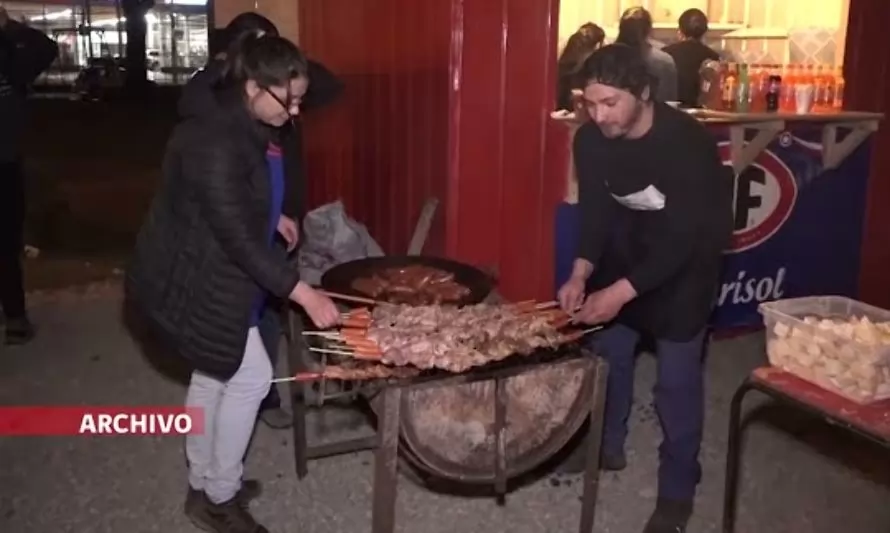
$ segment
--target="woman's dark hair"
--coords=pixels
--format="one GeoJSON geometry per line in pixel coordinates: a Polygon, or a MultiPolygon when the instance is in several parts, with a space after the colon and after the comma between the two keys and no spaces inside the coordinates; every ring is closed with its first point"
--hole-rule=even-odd
{"type": "Polygon", "coordinates": [[[585,60],[598,48],[602,45],[605,39],[605,31],[595,24],[588,22],[580,27],[578,31],[571,35],[558,59],[557,70],[558,79],[557,86],[557,109],[571,109],[571,90],[580,87],[582,80],[578,79],[578,74],[585,60]]]}
{"type": "Polygon", "coordinates": [[[596,51],[584,62],[580,74],[586,84],[594,82],[629,92],[638,98],[642,98],[646,87],[650,88],[650,97],[654,81],[648,70],[643,51],[638,47],[619,43],[606,46],[596,51]]]}
{"type": "Polygon", "coordinates": [[[598,26],[592,23],[587,23],[576,32],[570,36],[558,60],[558,67],[561,74],[577,71],[585,59],[604,42],[605,36],[605,32],[598,26]]]}
{"type": "Polygon", "coordinates": [[[644,48],[648,46],[648,40],[652,30],[653,25],[651,14],[645,9],[641,7],[634,7],[628,9],[623,13],[619,23],[619,34],[615,42],[623,44],[633,47],[644,48]]]}
{"type": "Polygon", "coordinates": [[[244,12],[233,18],[225,28],[217,31],[213,41],[213,50],[210,51],[212,57],[233,47],[241,40],[250,35],[258,35],[262,34],[266,35],[279,36],[278,29],[271,20],[255,12],[244,12]]]}
{"type": "Polygon", "coordinates": [[[285,85],[294,79],[307,76],[307,60],[298,47],[285,38],[269,34],[261,36],[250,34],[237,41],[228,51],[223,69],[222,86],[230,88],[243,86],[248,80],[253,80],[262,87],[268,87],[285,85]]]}

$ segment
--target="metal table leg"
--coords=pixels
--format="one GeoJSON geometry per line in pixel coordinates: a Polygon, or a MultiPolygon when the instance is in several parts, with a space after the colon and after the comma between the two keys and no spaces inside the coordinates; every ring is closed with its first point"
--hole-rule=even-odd
{"type": "MultiPolygon", "coordinates": [[[[311,385],[299,382],[291,382],[289,387],[291,398],[293,422],[292,426],[294,447],[295,466],[298,479],[303,479],[308,473],[308,459],[306,417],[307,412],[306,403],[306,388],[311,385]]],[[[295,311],[289,309],[287,316],[288,329],[287,339],[288,369],[291,376],[306,370],[303,354],[304,348],[302,334],[303,327],[301,319],[295,311]]]]}
{"type": "Polygon", "coordinates": [[[592,533],[595,521],[595,510],[599,485],[600,463],[600,454],[603,430],[608,365],[604,360],[597,358],[591,371],[594,372],[593,389],[590,400],[590,420],[588,433],[586,441],[587,450],[586,455],[586,465],[583,480],[582,504],[579,533],[592,533]]]}
{"type": "Polygon", "coordinates": [[[505,505],[505,501],[507,490],[506,442],[506,409],[507,397],[506,384],[503,379],[497,377],[494,381],[495,391],[495,411],[494,415],[495,433],[495,445],[494,449],[495,465],[495,489],[497,504],[501,506],[505,505]]]}
{"type": "Polygon", "coordinates": [[[385,387],[378,396],[380,403],[378,411],[378,425],[377,432],[379,440],[375,455],[373,490],[372,533],[393,533],[395,526],[395,509],[397,490],[397,473],[401,396],[402,390],[398,387],[385,387]]]}
{"type": "Polygon", "coordinates": [[[723,524],[722,529],[723,533],[733,533],[735,522],[737,501],[738,475],[740,455],[741,421],[741,409],[745,395],[754,387],[749,377],[737,390],[731,401],[726,466],[723,517],[723,524]]]}

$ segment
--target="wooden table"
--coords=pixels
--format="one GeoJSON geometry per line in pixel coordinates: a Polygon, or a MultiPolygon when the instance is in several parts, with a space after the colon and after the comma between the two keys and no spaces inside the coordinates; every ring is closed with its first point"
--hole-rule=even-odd
{"type": "Polygon", "coordinates": [[[885,447],[890,448],[890,400],[866,405],[858,404],[777,368],[765,367],[756,370],[747,378],[734,395],[731,404],[725,483],[723,518],[723,533],[730,533],[734,531],[736,513],[741,429],[741,409],[744,398],[749,391],[756,390],[777,401],[823,419],[827,422],[862,436],[885,447]]]}

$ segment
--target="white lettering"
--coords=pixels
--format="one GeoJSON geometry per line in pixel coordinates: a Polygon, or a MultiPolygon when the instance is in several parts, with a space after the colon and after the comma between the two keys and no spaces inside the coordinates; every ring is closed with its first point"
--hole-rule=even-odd
{"type": "Polygon", "coordinates": [[[112,425],[113,419],[112,415],[106,414],[98,414],[98,433],[113,433],[112,425]]]}
{"type": "Polygon", "coordinates": [[[180,414],[175,417],[174,423],[177,432],[181,434],[186,434],[190,432],[192,428],[192,423],[191,416],[184,414],[180,414]]]}
{"type": "Polygon", "coordinates": [[[149,427],[150,419],[144,414],[137,415],[133,415],[130,417],[129,426],[131,432],[136,433],[147,433],[149,430],[148,425],[149,427]]]}
{"type": "Polygon", "coordinates": [[[158,423],[159,424],[161,433],[168,433],[170,432],[174,422],[174,418],[168,414],[163,416],[159,416],[158,423]]]}
{"type": "Polygon", "coordinates": [[[722,306],[728,303],[733,304],[747,304],[753,301],[762,302],[779,299],[784,296],[784,282],[786,275],[786,267],[781,267],[774,276],[769,276],[761,278],[747,278],[747,271],[739,271],[735,280],[722,284],[718,305],[722,306]]]}
{"type": "Polygon", "coordinates": [[[81,425],[80,423],[79,433],[97,433],[96,422],[93,416],[89,414],[85,414],[82,418],[81,425]]]}
{"type": "Polygon", "coordinates": [[[90,433],[95,434],[187,434],[192,431],[193,423],[190,414],[145,414],[118,413],[114,414],[83,414],[78,432],[82,434],[90,433]]]}
{"type": "Polygon", "coordinates": [[[128,422],[127,426],[129,426],[129,422],[130,416],[126,414],[119,414],[114,415],[113,420],[113,428],[114,433],[129,433],[129,427],[124,426],[124,422],[128,422]]]}

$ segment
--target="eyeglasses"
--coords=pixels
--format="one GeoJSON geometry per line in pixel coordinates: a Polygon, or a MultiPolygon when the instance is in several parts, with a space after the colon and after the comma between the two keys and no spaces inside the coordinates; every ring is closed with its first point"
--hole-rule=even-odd
{"type": "Polygon", "coordinates": [[[288,112],[294,107],[298,107],[300,103],[300,99],[295,97],[290,94],[290,91],[287,92],[285,100],[280,97],[268,87],[263,87],[263,90],[269,94],[272,98],[288,112]]]}

